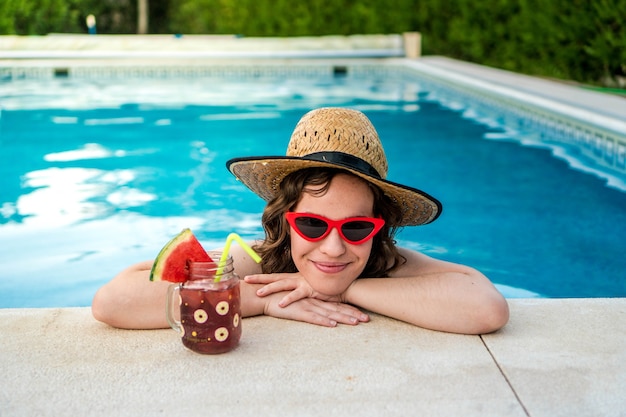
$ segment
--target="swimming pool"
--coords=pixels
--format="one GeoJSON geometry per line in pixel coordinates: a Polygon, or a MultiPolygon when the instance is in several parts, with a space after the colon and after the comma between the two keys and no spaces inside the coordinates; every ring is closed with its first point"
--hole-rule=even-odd
{"type": "Polygon", "coordinates": [[[229,232],[236,231],[248,240],[261,236],[260,215],[264,203],[228,174],[223,164],[231,157],[260,154],[283,154],[294,124],[309,109],[322,106],[345,106],[363,110],[377,127],[390,161],[389,178],[422,188],[444,203],[443,215],[432,225],[404,229],[398,237],[399,242],[439,258],[469,264],[485,272],[507,296],[590,297],[626,295],[624,243],[626,228],[626,177],[589,161],[543,125],[466,100],[464,94],[402,72],[388,74],[375,71],[356,73],[335,68],[327,73],[308,72],[295,77],[251,72],[245,77],[221,74],[114,77],[103,73],[98,77],[65,77],[64,73],[45,79],[13,79],[0,83],[0,248],[0,307],[88,306],[95,290],[127,264],[154,257],[163,244],[183,227],[190,227],[208,248],[219,247],[229,232]]]}

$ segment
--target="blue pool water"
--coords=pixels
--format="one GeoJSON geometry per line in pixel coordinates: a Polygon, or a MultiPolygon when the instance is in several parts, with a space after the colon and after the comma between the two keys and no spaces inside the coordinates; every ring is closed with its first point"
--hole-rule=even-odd
{"type": "Polygon", "coordinates": [[[228,174],[224,162],[235,156],[284,153],[288,138],[298,119],[311,108],[330,105],[356,108],[366,112],[378,129],[390,162],[389,179],[419,187],[440,199],[445,207],[442,216],[431,225],[403,229],[398,238],[400,243],[439,258],[471,265],[486,273],[506,296],[579,297],[626,296],[624,241],[626,234],[626,194],[622,189],[625,178],[613,177],[609,188],[606,179],[570,168],[575,152],[563,146],[536,142],[537,132],[521,131],[475,111],[470,103],[450,104],[450,97],[419,80],[330,78],[322,79],[221,82],[200,79],[184,80],[81,81],[76,79],[0,82],[0,307],[88,306],[96,289],[126,265],[154,257],[165,242],[184,227],[190,227],[207,248],[220,247],[228,233],[234,230],[248,240],[261,237],[260,216],[264,203],[228,174]]]}

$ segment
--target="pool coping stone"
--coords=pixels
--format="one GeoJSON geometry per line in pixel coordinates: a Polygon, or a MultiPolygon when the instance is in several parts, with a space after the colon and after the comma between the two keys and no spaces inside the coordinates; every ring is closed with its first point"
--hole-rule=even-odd
{"type": "Polygon", "coordinates": [[[35,415],[188,415],[224,414],[233,416],[266,415],[332,416],[358,415],[363,416],[449,415],[486,416],[620,416],[626,408],[626,303],[626,298],[607,299],[510,299],[511,322],[498,333],[480,336],[457,335],[426,330],[374,314],[371,323],[327,328],[263,316],[243,319],[244,336],[237,350],[221,355],[199,355],[186,350],[173,330],[119,330],[95,321],[89,308],[0,309],[0,403],[5,416],[35,415]]]}

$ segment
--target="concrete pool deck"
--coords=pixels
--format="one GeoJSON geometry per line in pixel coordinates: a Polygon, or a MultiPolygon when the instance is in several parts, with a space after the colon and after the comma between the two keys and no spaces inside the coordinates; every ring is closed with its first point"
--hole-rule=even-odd
{"type": "Polygon", "coordinates": [[[253,416],[534,416],[625,416],[626,403],[626,299],[511,299],[511,322],[498,333],[480,336],[457,335],[430,331],[375,315],[369,324],[328,328],[262,316],[243,320],[244,334],[237,350],[218,356],[199,355],[186,350],[173,330],[130,331],[111,328],[93,319],[89,308],[27,309],[0,309],[0,412],[1,416],[78,415],[103,416],[204,415],[253,416]]]}
{"type": "MultiPolygon", "coordinates": [[[[70,415],[117,416],[134,415],[329,416],[419,416],[626,416],[626,298],[605,299],[510,299],[511,321],[501,332],[482,336],[464,336],[429,331],[375,315],[372,322],[355,327],[341,326],[331,329],[265,317],[248,318],[243,321],[244,336],[238,349],[225,355],[204,356],[185,351],[174,330],[134,331],[114,329],[93,320],[89,308],[0,309],[0,416],[70,415]]],[[[626,99],[439,57],[425,57],[413,63],[431,71],[446,71],[578,108],[609,121],[616,131],[626,135],[626,99]]],[[[3,65],[27,65],[19,51],[25,46],[8,47],[3,65]]],[[[65,55],[52,52],[43,66],[65,55]]]]}

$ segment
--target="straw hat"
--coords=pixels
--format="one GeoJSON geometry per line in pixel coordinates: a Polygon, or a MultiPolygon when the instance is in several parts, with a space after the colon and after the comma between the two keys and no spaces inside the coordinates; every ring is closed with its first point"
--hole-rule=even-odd
{"type": "Polygon", "coordinates": [[[227,161],[227,168],[250,189],[266,201],[271,200],[278,192],[280,183],[288,174],[304,168],[317,167],[327,167],[344,169],[376,185],[403,210],[402,222],[393,226],[402,226],[426,224],[435,220],[441,212],[441,203],[423,191],[386,180],[388,167],[386,157],[376,130],[368,118],[359,111],[342,108],[320,108],[305,114],[297,124],[287,148],[286,156],[266,156],[235,158],[227,161]]]}

